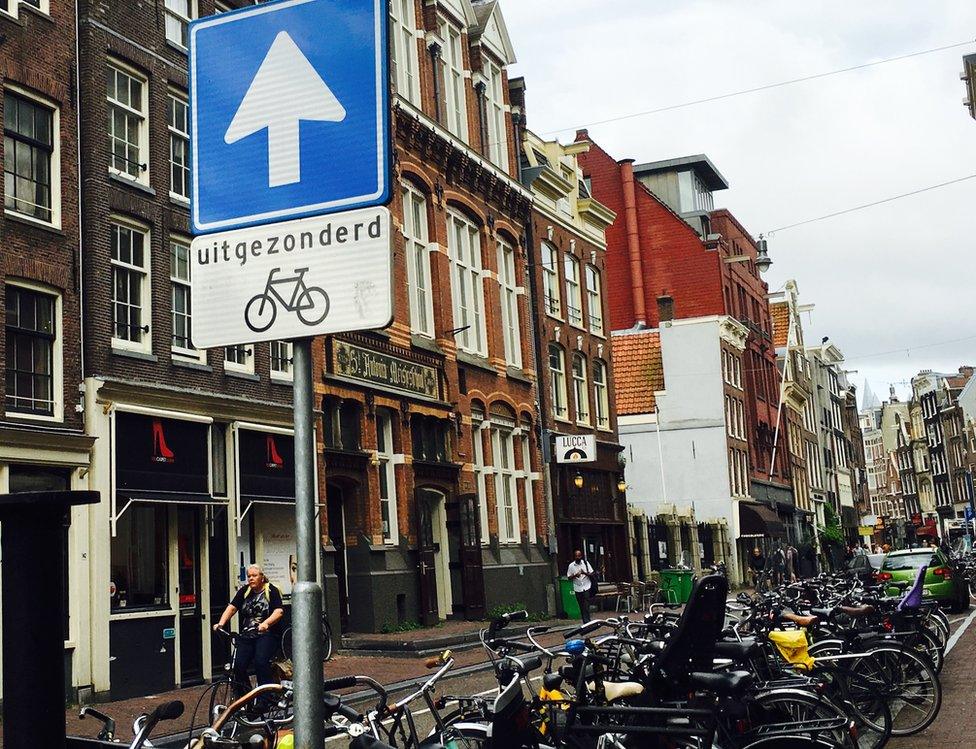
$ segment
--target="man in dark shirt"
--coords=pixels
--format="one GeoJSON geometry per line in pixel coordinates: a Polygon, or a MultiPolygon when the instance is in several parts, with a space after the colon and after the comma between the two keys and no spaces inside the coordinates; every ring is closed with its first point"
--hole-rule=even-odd
{"type": "Polygon", "coordinates": [[[235,684],[249,687],[248,669],[253,663],[259,685],[274,682],[271,661],[280,646],[279,623],[284,614],[282,597],[278,588],[270,583],[258,565],[251,565],[247,571],[247,585],[239,589],[214,626],[214,630],[222,628],[236,613],[240,612],[239,634],[233,665],[235,684]]]}

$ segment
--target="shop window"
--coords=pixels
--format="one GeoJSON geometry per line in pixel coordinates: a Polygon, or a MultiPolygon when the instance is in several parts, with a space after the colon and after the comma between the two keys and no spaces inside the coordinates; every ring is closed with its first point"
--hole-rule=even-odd
{"type": "Polygon", "coordinates": [[[377,450],[376,454],[379,483],[379,493],[383,539],[384,543],[396,544],[398,540],[398,531],[396,497],[395,475],[393,461],[393,445],[392,416],[390,412],[384,409],[378,409],[376,416],[377,440],[377,450]]]}
{"type": "Polygon", "coordinates": [[[111,542],[111,581],[113,588],[111,607],[113,612],[142,608],[163,607],[168,605],[168,508],[156,505],[141,505],[134,502],[117,522],[117,535],[111,542]]]}
{"type": "Polygon", "coordinates": [[[413,454],[414,461],[445,463],[450,462],[450,433],[451,423],[445,420],[432,417],[414,416],[411,420],[411,430],[413,454]]]}
{"type": "Polygon", "coordinates": [[[226,451],[226,425],[214,422],[211,426],[211,457],[212,493],[216,496],[227,496],[227,474],[226,451]]]}
{"type": "Polygon", "coordinates": [[[324,437],[326,447],[339,450],[356,451],[361,449],[361,408],[357,401],[343,400],[329,397],[323,401],[324,437]]]}
{"type": "Polygon", "coordinates": [[[5,290],[6,364],[6,412],[46,416],[54,416],[57,396],[55,384],[56,369],[61,365],[56,355],[58,298],[21,286],[7,285],[5,290]]]}

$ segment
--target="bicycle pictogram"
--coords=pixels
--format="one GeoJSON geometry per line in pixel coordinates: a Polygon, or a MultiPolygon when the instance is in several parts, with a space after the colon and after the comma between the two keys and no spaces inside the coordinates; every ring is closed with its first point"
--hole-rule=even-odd
{"type": "Polygon", "coordinates": [[[277,307],[280,303],[285,311],[294,312],[305,325],[313,326],[322,322],[329,313],[330,305],[329,295],[319,286],[307,286],[304,280],[308,268],[294,268],[294,275],[286,278],[274,278],[282,270],[279,266],[270,271],[264,290],[250,299],[245,306],[244,316],[245,322],[252,331],[259,333],[266,331],[273,325],[278,311],[277,307]],[[285,294],[290,286],[291,291],[288,300],[279,289],[286,289],[285,294]]]}

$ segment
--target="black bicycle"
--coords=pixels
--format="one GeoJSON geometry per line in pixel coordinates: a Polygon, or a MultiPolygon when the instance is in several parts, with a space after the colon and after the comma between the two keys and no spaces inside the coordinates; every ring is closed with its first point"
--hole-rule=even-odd
{"type": "Polygon", "coordinates": [[[330,311],[330,298],[323,288],[316,286],[307,286],[304,280],[309,268],[298,268],[294,270],[295,276],[275,278],[282,268],[271,269],[264,290],[250,299],[245,308],[245,322],[252,331],[260,333],[269,329],[276,319],[279,303],[287,311],[296,313],[299,319],[308,326],[313,326],[322,322],[330,311]],[[290,295],[287,299],[279,289],[283,286],[286,290],[290,285],[290,295]]]}
{"type": "MultiPolygon", "coordinates": [[[[330,660],[333,654],[333,635],[331,625],[326,614],[323,614],[321,622],[323,662],[330,660]]],[[[292,645],[293,633],[293,628],[289,626],[282,634],[281,641],[281,653],[284,658],[290,661],[293,655],[292,645]]]]}

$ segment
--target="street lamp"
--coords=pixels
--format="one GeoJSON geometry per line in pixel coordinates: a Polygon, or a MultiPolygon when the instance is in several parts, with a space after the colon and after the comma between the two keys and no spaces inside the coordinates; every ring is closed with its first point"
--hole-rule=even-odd
{"type": "Polygon", "coordinates": [[[573,479],[574,486],[578,489],[582,489],[584,485],[584,480],[582,474],[579,472],[577,472],[573,479]]]}
{"type": "Polygon", "coordinates": [[[764,274],[770,267],[773,261],[768,257],[767,246],[767,240],[760,234],[757,257],[755,262],[756,266],[760,273],[764,274]]]}
{"type": "Polygon", "coordinates": [[[617,486],[618,492],[622,493],[626,492],[628,486],[624,478],[621,477],[617,482],[617,486]]]}

